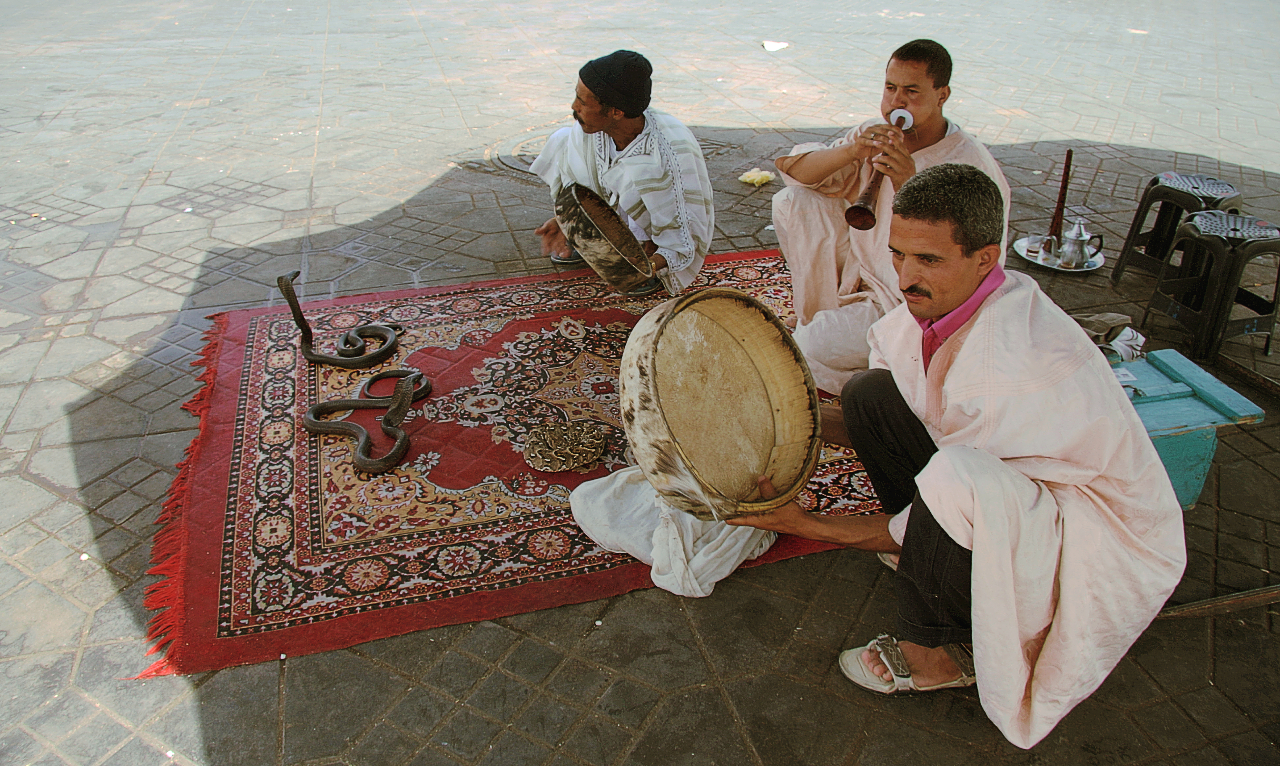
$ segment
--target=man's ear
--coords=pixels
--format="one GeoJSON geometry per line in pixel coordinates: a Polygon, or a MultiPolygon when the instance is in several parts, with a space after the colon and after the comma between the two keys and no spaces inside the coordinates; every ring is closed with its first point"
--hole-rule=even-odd
{"type": "Polygon", "coordinates": [[[972,256],[978,259],[978,270],[981,277],[984,278],[990,273],[999,262],[1001,252],[1001,248],[999,244],[992,244],[979,249],[972,256]]]}
{"type": "Polygon", "coordinates": [[[949,98],[951,94],[951,90],[949,86],[944,86],[938,89],[938,104],[941,108],[949,98]]]}

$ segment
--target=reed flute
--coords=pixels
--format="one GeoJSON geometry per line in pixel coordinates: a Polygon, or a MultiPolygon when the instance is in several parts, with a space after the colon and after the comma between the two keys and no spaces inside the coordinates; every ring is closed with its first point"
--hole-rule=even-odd
{"type": "MultiPolygon", "coordinates": [[[[845,218],[848,225],[856,230],[868,230],[876,226],[876,217],[875,210],[884,174],[875,169],[867,186],[852,205],[845,211],[845,218]]],[[[891,124],[905,131],[911,128],[913,123],[913,115],[905,109],[897,109],[890,113],[891,124]]]]}

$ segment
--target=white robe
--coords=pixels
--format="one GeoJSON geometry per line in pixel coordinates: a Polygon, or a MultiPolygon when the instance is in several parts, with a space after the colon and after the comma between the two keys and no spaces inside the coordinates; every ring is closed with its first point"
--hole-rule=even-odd
{"type": "MultiPolygon", "coordinates": [[[[818,142],[796,145],[788,155],[774,159],[787,186],[773,197],[773,220],[779,244],[791,272],[794,310],[799,323],[794,336],[820,388],[836,395],[854,371],[868,367],[867,328],[902,301],[887,243],[894,192],[891,182],[882,183],[876,206],[877,226],[865,231],[854,230],[845,223],[844,212],[870,180],[869,164],[843,168],[817,184],[801,184],[786,173],[799,157],[828,146],[818,142]]],[[[1001,170],[987,148],[952,123],[942,141],[913,153],[917,171],[948,162],[976,165],[997,182],[1004,202],[1005,221],[1009,220],[1010,190],[1001,170]]],[[[843,146],[853,142],[863,131],[884,121],[876,118],[853,129],[829,146],[843,146]]]]}
{"type": "Polygon", "coordinates": [[[924,373],[920,326],[902,305],[870,328],[871,368],[888,368],[907,403],[924,424],[940,448],[916,480],[921,496],[948,535],[973,552],[972,623],[978,689],[984,711],[1014,745],[1029,749],[1102,682],[1157,613],[1179,581],[1186,561],[1181,510],[1164,468],[1138,416],[1102,356],[1082,330],[1025,275],[1007,271],[1007,281],[984,302],[975,316],[943,344],[924,373]]]}
{"type": "Polygon", "coordinates": [[[555,131],[530,169],[551,186],[553,199],[563,186],[575,182],[591,188],[620,214],[640,240],[652,240],[669,265],[658,274],[669,294],[675,295],[690,285],[698,275],[714,235],[714,214],[711,182],[699,144],[688,128],[675,118],[652,108],[644,110],[645,128],[625,149],[618,151],[612,139],[603,132],[587,134],[575,123],[555,131]]]}

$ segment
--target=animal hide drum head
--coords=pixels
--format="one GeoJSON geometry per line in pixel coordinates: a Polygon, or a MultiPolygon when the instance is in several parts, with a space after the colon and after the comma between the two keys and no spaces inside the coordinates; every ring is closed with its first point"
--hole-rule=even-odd
{"type": "Polygon", "coordinates": [[[654,488],[670,504],[705,520],[765,513],[792,500],[805,485],[816,466],[822,439],[816,387],[802,355],[781,321],[762,302],[731,288],[713,288],[668,300],[645,315],[630,335],[620,367],[620,401],[624,427],[639,465],[654,488]],[[780,495],[767,501],[760,496],[755,478],[767,475],[780,495]]]}
{"type": "Polygon", "coordinates": [[[585,186],[574,183],[562,188],[555,201],[556,218],[569,243],[598,275],[618,292],[629,292],[648,282],[654,275],[652,260],[621,217],[597,194],[585,186]]]}

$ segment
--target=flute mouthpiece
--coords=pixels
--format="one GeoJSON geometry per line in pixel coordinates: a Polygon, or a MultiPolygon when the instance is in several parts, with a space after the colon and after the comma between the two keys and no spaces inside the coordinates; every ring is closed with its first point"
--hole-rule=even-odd
{"type": "Polygon", "coordinates": [[[899,126],[902,130],[908,130],[912,128],[914,121],[912,113],[905,109],[900,108],[892,111],[889,116],[889,120],[891,124],[898,126],[899,120],[903,121],[903,124],[899,126]]]}

